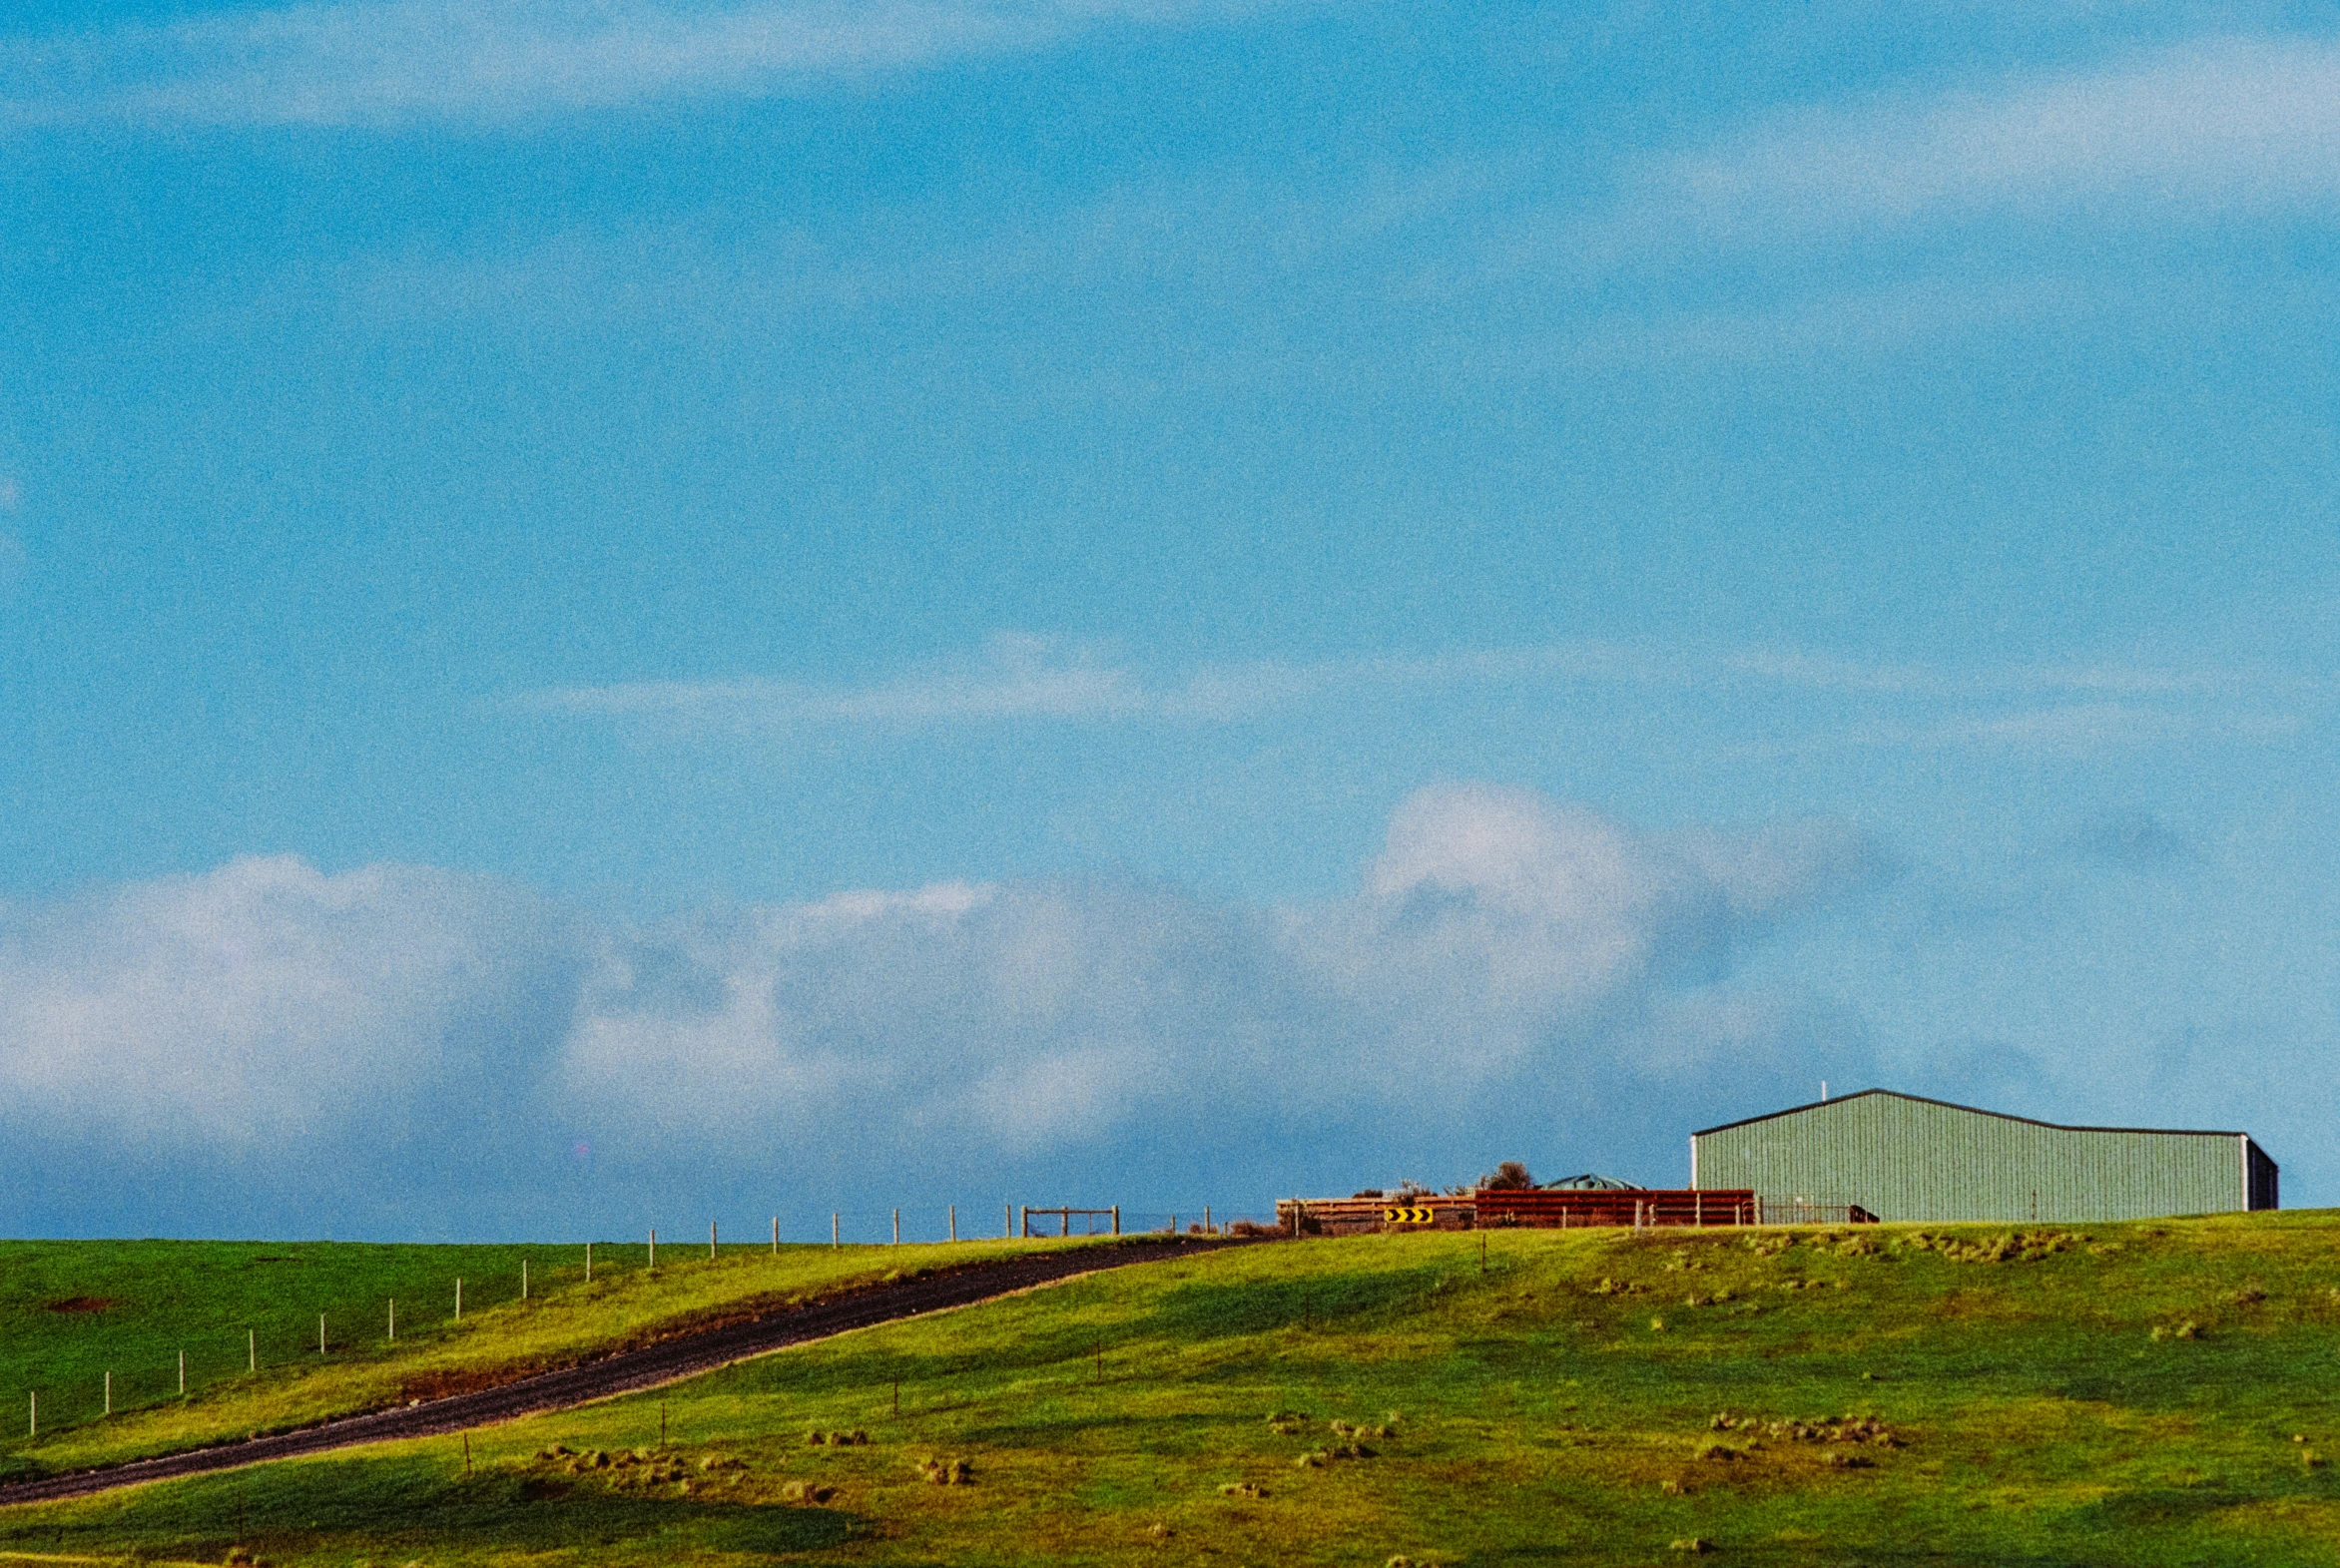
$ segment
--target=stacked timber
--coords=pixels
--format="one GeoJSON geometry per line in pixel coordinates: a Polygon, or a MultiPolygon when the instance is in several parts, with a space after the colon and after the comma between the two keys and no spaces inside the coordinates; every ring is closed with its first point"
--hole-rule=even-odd
{"type": "Polygon", "coordinates": [[[1754,1225],[1764,1220],[1753,1190],[1479,1189],[1471,1197],[1477,1226],[1546,1228],[1687,1226],[1696,1227],[1754,1225]]]}
{"type": "Polygon", "coordinates": [[[1288,1199],[1277,1202],[1278,1228],[1287,1234],[1332,1236],[1436,1230],[1449,1231],[1495,1228],[1722,1227],[1765,1225],[1876,1223],[1876,1216],[1857,1206],[1818,1206],[1799,1200],[1763,1199],[1749,1189],[1481,1189],[1466,1197],[1418,1195],[1410,1198],[1288,1199]]]}

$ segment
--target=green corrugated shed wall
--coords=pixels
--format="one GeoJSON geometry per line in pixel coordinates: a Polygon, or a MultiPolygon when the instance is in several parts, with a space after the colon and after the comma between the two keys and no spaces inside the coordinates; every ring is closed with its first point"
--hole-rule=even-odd
{"type": "Polygon", "coordinates": [[[1859,1205],[1887,1221],[2086,1222],[2276,1207],[2276,1166],[2244,1134],[2062,1127],[1886,1091],[1872,1090],[1698,1133],[1692,1137],[1693,1186],[1752,1189],[1767,1199],[1859,1205]]]}

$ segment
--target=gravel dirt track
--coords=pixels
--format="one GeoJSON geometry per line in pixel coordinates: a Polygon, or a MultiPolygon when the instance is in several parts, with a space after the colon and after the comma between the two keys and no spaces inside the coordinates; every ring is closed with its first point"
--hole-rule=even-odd
{"type": "Polygon", "coordinates": [[[985,1302],[1067,1278],[1245,1243],[1137,1240],[1106,1246],[1010,1257],[883,1284],[688,1333],[556,1370],[525,1375],[500,1385],[320,1423],[314,1426],[0,1486],[0,1505],[45,1501],[361,1444],[441,1434],[582,1404],[687,1378],[737,1361],[878,1323],[985,1302]]]}

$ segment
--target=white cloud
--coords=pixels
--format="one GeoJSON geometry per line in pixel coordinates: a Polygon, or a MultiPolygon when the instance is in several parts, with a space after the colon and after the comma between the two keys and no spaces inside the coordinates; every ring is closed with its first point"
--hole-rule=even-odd
{"type": "MultiPolygon", "coordinates": [[[[362,1175],[395,1204],[427,1205],[458,1185],[473,1213],[527,1211],[540,1154],[583,1140],[621,1191],[878,1169],[920,1179],[1012,1170],[1177,1182],[1198,1169],[1236,1173],[1256,1191],[1355,1145],[1405,1144],[1466,1166],[1551,1083],[1568,1084],[1568,1115],[1607,1117],[1601,1138],[1659,1123],[1670,1152],[1681,1104],[1630,1103],[1632,1088],[1696,1069],[1673,1089],[1710,1102],[1768,1070],[1760,1040],[1729,1063],[1631,1049],[1644,1034],[1678,1034],[1684,1012],[1771,921],[1876,874],[1860,840],[1826,825],[1667,840],[1522,791],[1457,785],[1407,800],[1355,896],[1282,909],[1219,903],[1179,889],[1087,884],[957,885],[713,914],[646,929],[599,928],[483,879],[397,866],[326,875],[294,859],[263,859],[0,912],[0,1170],[36,1162],[100,1193],[155,1182],[194,1194],[224,1168],[279,1214],[323,1171],[362,1175]]],[[[1753,998],[1740,1034],[1791,1037],[1798,1009],[1753,998]]]]}
{"type": "Polygon", "coordinates": [[[2132,702],[2083,702],[1985,714],[1965,714],[1919,722],[1879,721],[1796,740],[1769,742],[1735,749],[1748,757],[1780,757],[1802,753],[1864,749],[1915,750],[1999,750],[2084,757],[2110,751],[2216,743],[2272,744],[2300,735],[2307,727],[2306,717],[2296,712],[2158,707],[2132,702]]]}
{"type": "Polygon", "coordinates": [[[207,874],[160,878],[58,903],[0,906],[0,1080],[19,1104],[16,1137],[70,1136],[95,1160],[120,1151],[211,1151],[267,1160],[302,1144],[372,1149],[423,1133],[436,1096],[458,1087],[484,1112],[530,1077],[530,1054],[555,1044],[567,1021],[556,999],[549,1017],[529,1013],[568,985],[574,939],[563,919],[531,898],[490,881],[422,868],[379,866],[328,877],[295,858],[242,858],[207,874]]]}
{"type": "Polygon", "coordinates": [[[756,0],[699,7],[625,0],[315,0],[293,5],[0,41],[0,127],[111,121],[237,125],[384,126],[485,122],[679,96],[765,95],[812,82],[933,67],[958,59],[1039,50],[1110,25],[1177,26],[1245,10],[1239,0],[756,0]]]}
{"type": "Polygon", "coordinates": [[[1561,691],[1577,685],[1625,685],[1703,692],[1760,689],[1821,694],[1850,702],[1992,709],[1865,723],[1852,733],[1861,743],[1930,746],[2095,737],[2109,744],[2184,739],[2208,724],[2271,734],[2299,724],[2288,712],[2245,723],[2234,716],[2237,699],[2298,705],[2328,698],[2330,683],[2240,669],[2191,671],[2121,666],[2017,666],[1963,670],[1880,665],[1774,650],[1695,651],[1581,642],[1528,648],[1288,663],[1268,661],[1214,665],[1153,680],[1095,649],[1032,636],[994,636],[977,654],[861,686],[819,686],[765,680],[636,682],[525,693],[502,706],[528,714],[619,725],[669,739],[842,727],[904,729],[1035,720],[1204,724],[1244,722],[1356,695],[1472,690],[1561,691]],[[2081,699],[2039,711],[2007,714],[2007,700],[2046,697],[2081,699]],[[2210,699],[2226,705],[2214,716],[2195,711],[2210,699]]]}
{"type": "Polygon", "coordinates": [[[1993,92],[1970,92],[1854,110],[1825,109],[1781,117],[1707,149],[1653,163],[1634,184],[1623,232],[1647,237],[1691,225],[1708,236],[1764,241],[1792,235],[1876,230],[2004,212],[2049,215],[2096,211],[2160,216],[2279,211],[2323,212],[2340,192],[2340,47],[2318,40],[2245,38],[2198,41],[2094,70],[2021,82],[1993,92]]]}

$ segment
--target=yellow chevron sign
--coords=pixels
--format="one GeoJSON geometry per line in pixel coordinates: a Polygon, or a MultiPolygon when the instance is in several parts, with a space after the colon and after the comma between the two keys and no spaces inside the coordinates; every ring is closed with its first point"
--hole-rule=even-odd
{"type": "Polygon", "coordinates": [[[1434,1210],[1428,1207],[1391,1207],[1384,1210],[1385,1223],[1396,1224],[1431,1224],[1435,1222],[1434,1210]]]}

